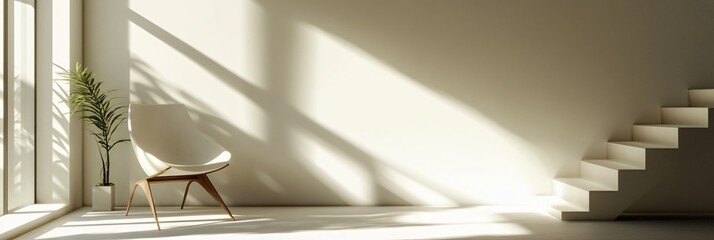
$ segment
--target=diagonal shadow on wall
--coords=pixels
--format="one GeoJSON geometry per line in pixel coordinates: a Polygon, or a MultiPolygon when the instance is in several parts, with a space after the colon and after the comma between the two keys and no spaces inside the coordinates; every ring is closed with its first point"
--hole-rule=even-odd
{"type": "MultiPolygon", "coordinates": [[[[252,168],[240,170],[245,175],[265,167],[281,184],[289,186],[294,179],[285,176],[293,175],[302,181],[309,173],[292,152],[276,152],[272,149],[295,149],[291,142],[285,140],[290,138],[291,128],[300,128],[320,139],[320,143],[327,144],[348,156],[369,172],[376,187],[377,204],[398,205],[406,205],[411,203],[382,186],[380,182],[385,180],[376,175],[380,168],[389,167],[383,164],[379,160],[311,120],[287,103],[290,94],[289,85],[282,82],[269,83],[270,89],[264,90],[252,85],[207,56],[138,14],[130,10],[129,19],[134,24],[179,52],[248,98],[266,111],[269,117],[270,134],[269,142],[264,143],[253,139],[239,129],[220,119],[194,111],[198,122],[207,123],[211,129],[203,129],[212,136],[220,136],[219,142],[237,142],[246,147],[259,148],[263,152],[271,154],[271,158],[280,159],[281,166],[260,166],[267,163],[255,161],[246,165],[252,168]],[[299,173],[284,174],[286,170],[299,173]]],[[[291,186],[285,194],[302,194],[305,198],[301,204],[309,204],[313,202],[330,202],[340,205],[346,204],[345,199],[340,200],[334,193],[330,194],[327,185],[319,183],[318,179],[311,177],[309,186],[291,186]]],[[[133,87],[134,95],[147,97],[153,101],[175,101],[170,95],[160,90],[168,88],[160,84],[160,79],[150,73],[149,67],[135,59],[132,65],[132,71],[137,71],[153,84],[133,87]]],[[[458,203],[458,193],[445,192],[438,186],[413,178],[411,179],[458,203]]],[[[182,93],[182,97],[204,105],[208,105],[190,94],[182,93]]],[[[241,191],[227,192],[229,199],[240,199],[241,191]]],[[[241,150],[228,148],[237,156],[241,156],[241,150]]],[[[281,49],[280,57],[285,57],[286,49],[281,49]]],[[[256,179],[245,179],[246,183],[256,182],[256,179]]],[[[280,79],[285,76],[274,76],[269,79],[280,79]]],[[[249,156],[242,161],[253,159],[249,156]]],[[[267,54],[274,57],[278,54],[267,54]]],[[[280,28],[286,26],[271,26],[280,28]]],[[[247,184],[243,188],[249,188],[247,184]]],[[[406,176],[410,175],[402,172],[406,176]]]]}

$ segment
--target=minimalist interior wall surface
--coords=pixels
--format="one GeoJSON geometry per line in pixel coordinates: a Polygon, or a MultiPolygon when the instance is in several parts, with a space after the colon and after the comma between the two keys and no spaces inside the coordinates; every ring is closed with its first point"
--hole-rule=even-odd
{"type": "MultiPolygon", "coordinates": [[[[85,61],[107,85],[120,89],[119,95],[136,103],[185,103],[201,130],[234,154],[231,167],[210,177],[228,205],[433,205],[525,203],[533,195],[550,193],[553,176],[576,176],[583,157],[604,157],[606,140],[629,139],[632,123],[658,123],[661,105],[686,105],[688,88],[714,87],[714,3],[707,1],[333,1],[322,0],[190,1],[132,1],[100,0],[85,2],[85,61]]],[[[117,202],[125,204],[130,184],[146,175],[127,145],[115,151],[112,180],[117,184],[117,202]]],[[[86,188],[94,184],[99,167],[93,160],[97,148],[85,137],[85,203],[89,202],[86,188]]],[[[158,204],[179,204],[183,186],[154,187],[158,204]]],[[[194,188],[189,204],[214,204],[204,191],[194,188]]]]}
{"type": "MultiPolygon", "coordinates": [[[[103,87],[105,90],[116,89],[114,95],[116,103],[128,103],[129,99],[128,93],[129,83],[129,58],[127,40],[128,32],[126,15],[127,11],[127,2],[123,0],[118,1],[106,0],[99,1],[83,1],[83,49],[83,60],[86,66],[95,72],[97,80],[104,81],[103,87]]],[[[130,171],[129,167],[136,161],[129,145],[118,145],[112,151],[112,166],[110,178],[115,184],[115,190],[119,196],[116,200],[125,204],[127,198],[124,193],[128,194],[129,190],[128,175],[130,171]]],[[[85,130],[83,152],[84,163],[83,168],[84,174],[83,189],[85,205],[91,205],[91,187],[101,182],[100,177],[101,163],[96,143],[91,135],[85,130]]],[[[128,138],[127,128],[120,128],[114,135],[117,139],[128,138]]]]}

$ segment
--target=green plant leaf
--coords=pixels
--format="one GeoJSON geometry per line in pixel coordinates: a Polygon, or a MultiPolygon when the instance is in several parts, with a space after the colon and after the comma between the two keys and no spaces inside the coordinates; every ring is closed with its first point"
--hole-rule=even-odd
{"type": "Polygon", "coordinates": [[[116,97],[110,95],[118,90],[112,89],[105,92],[102,88],[104,83],[95,79],[94,73],[77,62],[72,72],[58,65],[54,65],[62,70],[57,74],[62,78],[60,80],[69,82],[71,86],[70,92],[66,102],[71,105],[71,115],[81,114],[81,118],[89,125],[93,126],[98,131],[90,131],[90,133],[96,140],[102,165],[102,170],[101,174],[103,184],[108,184],[109,179],[103,176],[110,176],[110,165],[109,158],[110,151],[116,144],[129,141],[129,139],[122,139],[117,141],[111,142],[112,137],[116,131],[126,118],[124,118],[126,106],[119,104],[115,104],[116,97]]]}

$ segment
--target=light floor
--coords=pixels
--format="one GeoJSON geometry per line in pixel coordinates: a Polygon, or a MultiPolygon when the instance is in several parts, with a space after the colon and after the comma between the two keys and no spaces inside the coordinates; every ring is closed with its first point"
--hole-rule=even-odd
{"type": "Polygon", "coordinates": [[[234,239],[251,239],[255,240],[272,239],[363,239],[367,240],[384,239],[605,239],[714,239],[714,218],[709,217],[666,219],[637,219],[597,222],[562,222],[534,208],[526,207],[482,206],[459,208],[395,207],[266,207],[230,208],[237,220],[232,222],[218,207],[196,207],[180,210],[176,207],[159,207],[159,217],[163,231],[158,231],[148,208],[135,208],[127,218],[123,211],[103,212],[93,212],[88,208],[83,208],[61,218],[20,237],[19,239],[234,239]]]}

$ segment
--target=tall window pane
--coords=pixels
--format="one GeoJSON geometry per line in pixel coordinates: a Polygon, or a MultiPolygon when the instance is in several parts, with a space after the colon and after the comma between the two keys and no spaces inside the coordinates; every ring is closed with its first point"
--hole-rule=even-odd
{"type": "MultiPolygon", "coordinates": [[[[7,166],[6,159],[4,152],[5,139],[4,138],[4,126],[0,123],[0,164],[0,185],[0,206],[0,215],[3,215],[7,210],[5,191],[5,167],[7,166]]],[[[3,37],[0,37],[0,46],[5,46],[4,29],[5,31],[5,3],[3,0],[0,4],[0,13],[4,14],[0,18],[0,26],[2,27],[3,37]]],[[[5,62],[5,54],[4,47],[0,47],[0,52],[2,57],[0,57],[0,77],[5,80],[5,68],[4,70],[5,62]]],[[[1,123],[5,122],[4,111],[4,103],[0,103],[0,111],[0,115],[1,123]]],[[[4,95],[4,83],[0,87],[0,94],[4,95]]],[[[0,101],[4,101],[4,99],[0,97],[0,101]]]]}
{"type": "Polygon", "coordinates": [[[17,208],[34,204],[35,168],[35,154],[34,145],[35,127],[34,98],[35,72],[34,68],[35,56],[34,43],[35,23],[34,0],[15,0],[13,7],[13,50],[14,50],[12,67],[13,73],[12,88],[12,110],[8,112],[12,119],[11,126],[5,131],[11,131],[6,135],[11,137],[5,142],[9,145],[8,164],[8,207],[10,211],[17,208]]]}

